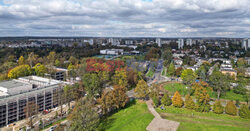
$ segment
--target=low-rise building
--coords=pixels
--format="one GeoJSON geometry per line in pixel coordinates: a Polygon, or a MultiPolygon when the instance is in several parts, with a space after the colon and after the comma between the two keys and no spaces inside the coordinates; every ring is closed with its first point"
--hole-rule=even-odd
{"type": "Polygon", "coordinates": [[[29,77],[24,77],[17,79],[16,79],[0,82],[0,127],[1,127],[19,120],[26,118],[26,110],[25,110],[29,103],[33,103],[37,106],[36,110],[39,112],[49,109],[53,108],[59,105],[59,103],[62,97],[59,98],[59,92],[61,92],[62,91],[64,82],[61,81],[34,76],[27,76],[29,77]]]}

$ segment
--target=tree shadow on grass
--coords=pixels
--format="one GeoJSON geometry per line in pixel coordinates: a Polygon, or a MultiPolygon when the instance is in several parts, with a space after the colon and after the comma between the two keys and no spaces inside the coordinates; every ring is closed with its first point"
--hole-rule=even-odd
{"type": "Polygon", "coordinates": [[[100,123],[98,129],[100,131],[104,131],[112,127],[112,125],[115,120],[114,118],[109,118],[109,117],[123,109],[129,108],[130,107],[136,104],[136,100],[134,99],[130,99],[129,101],[125,106],[125,107],[118,110],[115,110],[111,112],[107,115],[102,117],[100,121],[100,123]]]}

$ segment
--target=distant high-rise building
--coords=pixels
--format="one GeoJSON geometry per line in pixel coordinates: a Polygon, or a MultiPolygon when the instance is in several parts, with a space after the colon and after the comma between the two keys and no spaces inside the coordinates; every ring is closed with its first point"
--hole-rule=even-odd
{"type": "Polygon", "coordinates": [[[250,48],[250,38],[248,38],[248,48],[250,48]]]}
{"type": "Polygon", "coordinates": [[[184,39],[178,39],[177,44],[178,42],[178,49],[183,49],[184,43],[184,39]]]}
{"type": "Polygon", "coordinates": [[[132,45],[133,44],[133,40],[126,40],[125,43],[127,45],[132,45]]]}
{"type": "Polygon", "coordinates": [[[156,38],[156,42],[159,47],[163,46],[162,45],[161,38],[156,38]]]}
{"type": "Polygon", "coordinates": [[[187,47],[188,46],[192,46],[193,42],[192,44],[192,39],[187,39],[186,42],[187,47]]]}
{"type": "Polygon", "coordinates": [[[242,43],[241,47],[242,45],[242,49],[243,47],[246,51],[248,47],[249,49],[250,42],[249,44],[250,40],[248,39],[243,39],[242,43]]]}
{"type": "Polygon", "coordinates": [[[116,38],[109,38],[108,41],[108,43],[111,43],[113,45],[120,45],[120,40],[116,38]]]}

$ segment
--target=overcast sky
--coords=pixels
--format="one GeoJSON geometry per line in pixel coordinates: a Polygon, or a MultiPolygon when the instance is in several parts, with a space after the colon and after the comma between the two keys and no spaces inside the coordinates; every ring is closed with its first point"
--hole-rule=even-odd
{"type": "Polygon", "coordinates": [[[81,36],[134,37],[198,37],[203,36],[207,37],[211,36],[224,37],[250,37],[250,0],[0,0],[0,36],[81,36]]]}

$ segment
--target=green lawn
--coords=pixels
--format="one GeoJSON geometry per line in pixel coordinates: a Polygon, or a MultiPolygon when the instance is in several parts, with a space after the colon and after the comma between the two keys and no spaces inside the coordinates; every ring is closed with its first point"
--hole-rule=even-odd
{"type": "MultiPolygon", "coordinates": [[[[184,97],[187,93],[188,95],[188,89],[186,89],[186,85],[185,85],[181,83],[172,83],[174,84],[169,83],[169,84],[164,85],[164,88],[168,91],[169,91],[172,96],[175,92],[176,91],[177,91],[184,97]]],[[[237,94],[232,91],[228,91],[227,93],[226,91],[226,94],[221,96],[220,99],[231,100],[237,101],[236,100],[238,99],[240,101],[246,101],[243,95],[237,94]]],[[[217,92],[209,92],[210,99],[211,98],[217,98],[217,92]]]]}
{"type": "Polygon", "coordinates": [[[241,118],[238,116],[232,116],[225,114],[216,114],[212,112],[204,113],[197,112],[183,108],[176,108],[172,106],[168,106],[170,107],[166,107],[166,110],[162,110],[159,108],[156,109],[160,114],[163,118],[180,122],[180,126],[179,126],[178,130],[183,131],[201,131],[199,130],[206,131],[216,131],[220,130],[229,131],[245,131],[250,130],[250,120],[241,118]]]}
{"type": "Polygon", "coordinates": [[[166,71],[164,67],[161,75],[164,76],[165,75],[165,71],[166,71]]]}
{"type": "MultiPolygon", "coordinates": [[[[246,100],[243,95],[237,94],[232,91],[228,91],[227,93],[226,91],[226,94],[221,96],[220,98],[223,99],[229,100],[233,100],[246,101],[246,100]]],[[[213,98],[217,98],[217,92],[209,92],[209,95],[213,98]]]]}
{"type": "Polygon", "coordinates": [[[150,68],[146,75],[148,77],[153,77],[154,73],[154,71],[150,68]]]}
{"type": "Polygon", "coordinates": [[[184,95],[188,94],[188,89],[186,89],[186,85],[185,85],[181,83],[171,83],[164,85],[164,87],[167,91],[171,92],[169,93],[173,95],[177,90],[182,96],[186,96],[184,95]]]}
{"type": "Polygon", "coordinates": [[[154,116],[148,111],[147,106],[145,103],[146,102],[141,102],[137,101],[136,104],[121,110],[104,120],[103,120],[99,126],[99,130],[112,131],[146,131],[146,128],[151,121],[153,120],[154,116]]]}

